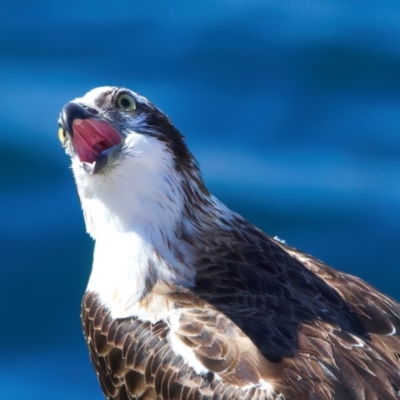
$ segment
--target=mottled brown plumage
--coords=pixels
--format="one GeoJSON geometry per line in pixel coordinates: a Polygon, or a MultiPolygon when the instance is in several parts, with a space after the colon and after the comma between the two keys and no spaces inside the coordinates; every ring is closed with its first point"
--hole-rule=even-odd
{"type": "Polygon", "coordinates": [[[214,232],[214,240],[207,239],[209,250],[198,255],[198,275],[193,289],[175,287],[159,282],[152,287],[152,292],[164,296],[180,316],[179,339],[192,349],[203,365],[212,372],[203,376],[197,375],[180,357],[175,355],[166,339],[170,328],[163,322],[153,324],[135,319],[111,320],[109,312],[100,304],[94,293],[86,293],[82,307],[82,319],[92,358],[104,392],[111,399],[232,399],[336,399],[399,399],[400,340],[398,334],[387,336],[400,327],[400,306],[357,278],[336,271],[314,259],[270,238],[239,217],[231,223],[237,230],[214,232]],[[259,388],[241,389],[262,379],[273,385],[274,393],[259,388]]]}

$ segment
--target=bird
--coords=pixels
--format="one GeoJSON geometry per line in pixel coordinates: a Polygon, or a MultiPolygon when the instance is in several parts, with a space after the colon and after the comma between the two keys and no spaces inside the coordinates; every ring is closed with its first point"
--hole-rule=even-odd
{"type": "Polygon", "coordinates": [[[184,138],[165,113],[144,97],[124,87],[105,86],[93,89],[83,96],[67,103],[60,112],[58,136],[70,159],[87,231],[95,242],[91,274],[81,305],[81,320],[92,363],[105,398],[116,400],[150,399],[163,400],[389,400],[400,399],[400,304],[359,278],[334,269],[317,259],[265,233],[226,206],[209,192],[203,180],[199,166],[186,144],[184,138]]]}

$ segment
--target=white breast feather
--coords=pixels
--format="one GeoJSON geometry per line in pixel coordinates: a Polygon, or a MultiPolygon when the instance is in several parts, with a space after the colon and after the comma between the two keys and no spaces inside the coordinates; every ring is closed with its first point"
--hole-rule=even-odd
{"type": "MultiPolygon", "coordinates": [[[[129,154],[121,157],[121,161],[108,176],[88,175],[77,160],[73,160],[73,169],[77,184],[88,232],[96,241],[92,272],[87,289],[99,293],[103,303],[110,308],[113,318],[135,316],[154,322],[165,317],[162,309],[153,311],[152,315],[138,308],[137,302],[145,287],[148,276],[149,261],[155,264],[158,277],[169,282],[189,286],[193,286],[194,272],[189,263],[182,264],[167,246],[166,239],[173,241],[177,224],[181,220],[183,204],[183,195],[180,190],[180,177],[173,167],[172,156],[163,143],[155,138],[131,132],[125,142],[129,154]]],[[[180,252],[189,259],[184,248],[180,252]]]]}

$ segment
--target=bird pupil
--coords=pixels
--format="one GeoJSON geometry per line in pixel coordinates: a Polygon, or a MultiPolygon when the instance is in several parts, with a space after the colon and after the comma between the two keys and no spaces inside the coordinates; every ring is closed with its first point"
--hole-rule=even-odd
{"type": "Polygon", "coordinates": [[[122,98],[120,102],[120,103],[123,107],[127,107],[126,108],[130,106],[130,101],[126,98],[122,98]]]}

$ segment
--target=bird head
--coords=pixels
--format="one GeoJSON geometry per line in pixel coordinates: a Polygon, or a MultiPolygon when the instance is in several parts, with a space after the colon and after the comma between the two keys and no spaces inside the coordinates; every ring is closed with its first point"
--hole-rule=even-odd
{"type": "MultiPolygon", "coordinates": [[[[129,150],[136,149],[135,154],[150,149],[154,143],[162,143],[165,150],[173,156],[174,167],[178,169],[189,167],[193,164],[193,158],[189,152],[181,134],[173,125],[167,116],[145,98],[134,92],[125,88],[111,87],[101,87],[92,90],[82,97],[69,102],[63,108],[59,120],[59,138],[73,162],[73,167],[77,166],[90,175],[103,174],[108,173],[122,164],[123,159],[132,155],[129,150]]],[[[151,157],[154,161],[154,153],[151,157]]]]}
{"type": "Polygon", "coordinates": [[[146,215],[158,218],[165,217],[165,210],[169,210],[170,217],[181,214],[187,190],[206,193],[196,162],[187,147],[182,136],[166,115],[144,97],[126,88],[110,87],[100,87],[92,90],[85,95],[66,104],[62,109],[59,120],[59,138],[72,162],[72,167],[85,216],[88,231],[95,237],[96,235],[93,225],[99,225],[103,217],[109,222],[109,215],[115,215],[119,224],[125,225],[146,215]],[[93,215],[93,210],[104,207],[108,216],[93,215]]]}

